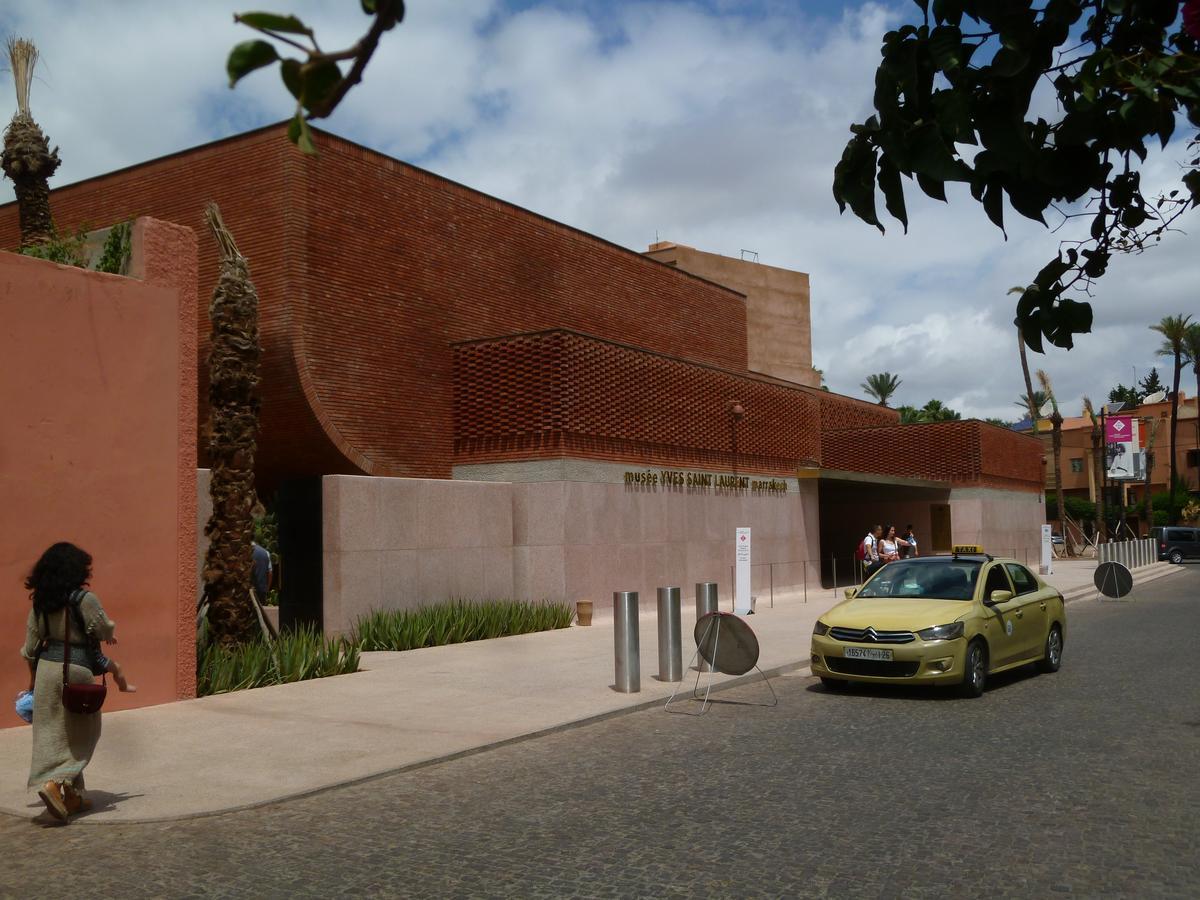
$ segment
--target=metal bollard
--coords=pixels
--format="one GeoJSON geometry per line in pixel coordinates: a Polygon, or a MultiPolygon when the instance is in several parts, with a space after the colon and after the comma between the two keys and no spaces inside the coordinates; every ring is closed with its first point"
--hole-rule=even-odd
{"type": "Polygon", "coordinates": [[[660,681],[673,682],[682,681],[681,603],[681,589],[677,587],[658,587],[657,592],[659,675],[660,681]]]}
{"type": "Polygon", "coordinates": [[[639,613],[639,597],[637,592],[613,592],[614,618],[615,687],[618,692],[629,693],[640,692],[640,641],[638,617],[639,613]]]}
{"type": "MultiPolygon", "coordinates": [[[[704,582],[695,584],[696,592],[696,607],[697,621],[704,615],[718,611],[717,583],[711,582],[704,582]]],[[[698,656],[698,671],[703,672],[709,672],[713,671],[712,667],[704,660],[702,656],[698,656]]]]}

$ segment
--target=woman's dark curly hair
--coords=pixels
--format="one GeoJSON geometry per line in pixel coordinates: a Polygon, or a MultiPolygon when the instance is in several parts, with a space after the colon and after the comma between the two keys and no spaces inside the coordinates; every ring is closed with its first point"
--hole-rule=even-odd
{"type": "Polygon", "coordinates": [[[53,545],[44,552],[25,581],[25,587],[29,590],[35,612],[40,615],[52,613],[64,607],[73,591],[87,584],[91,576],[92,557],[84,550],[68,542],[60,542],[53,545]]]}

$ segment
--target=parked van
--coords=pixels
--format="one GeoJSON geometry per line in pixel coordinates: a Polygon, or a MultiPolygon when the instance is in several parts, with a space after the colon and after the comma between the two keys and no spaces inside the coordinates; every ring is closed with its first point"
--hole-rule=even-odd
{"type": "Polygon", "coordinates": [[[1150,532],[1156,543],[1159,561],[1168,560],[1177,565],[1187,558],[1200,558],[1200,529],[1189,527],[1154,527],[1150,532]]]}

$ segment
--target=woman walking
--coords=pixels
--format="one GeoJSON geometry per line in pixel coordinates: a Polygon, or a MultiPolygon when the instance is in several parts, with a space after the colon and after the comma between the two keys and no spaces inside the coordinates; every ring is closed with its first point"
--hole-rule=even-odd
{"type": "Polygon", "coordinates": [[[25,582],[32,601],[22,653],[30,667],[30,687],[34,695],[31,767],[28,786],[36,789],[51,815],[64,822],[72,814],[92,808],[85,796],[83,771],[91,760],[101,733],[101,713],[79,714],[68,711],[62,702],[64,642],[67,619],[70,615],[70,683],[93,683],[93,653],[90,642],[113,641],[115,625],[109,620],[96,596],[85,589],[91,575],[92,556],[72,544],[60,541],[44,552],[25,582]]]}

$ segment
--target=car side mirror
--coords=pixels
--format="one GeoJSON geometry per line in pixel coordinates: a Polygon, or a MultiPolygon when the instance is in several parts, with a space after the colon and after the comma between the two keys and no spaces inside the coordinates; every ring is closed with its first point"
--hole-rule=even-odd
{"type": "Polygon", "coordinates": [[[1006,602],[1014,596],[1013,592],[1006,590],[993,590],[986,602],[989,605],[997,605],[1006,602]]]}
{"type": "Polygon", "coordinates": [[[847,600],[851,600],[857,595],[858,591],[858,587],[846,587],[844,593],[844,595],[847,600]]]}

